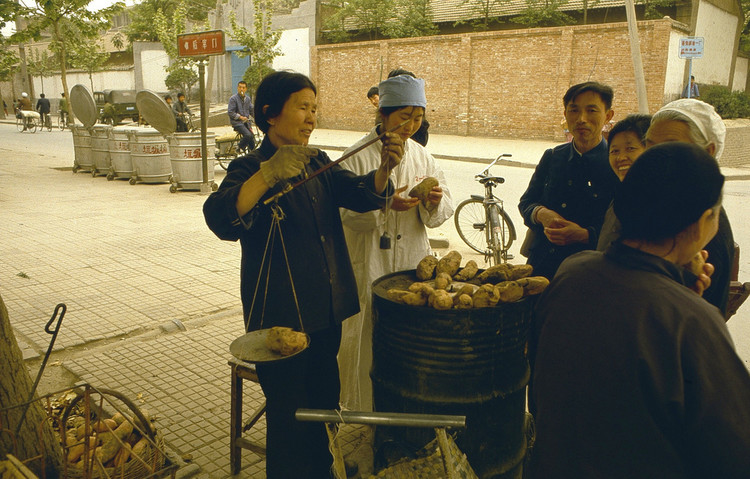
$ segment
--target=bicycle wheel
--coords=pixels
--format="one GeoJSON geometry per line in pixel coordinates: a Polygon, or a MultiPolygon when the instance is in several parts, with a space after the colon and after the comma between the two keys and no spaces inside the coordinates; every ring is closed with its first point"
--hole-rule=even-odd
{"type": "Polygon", "coordinates": [[[58,129],[63,130],[65,129],[63,118],[62,116],[58,116],[57,125],[58,129]]]}
{"type": "Polygon", "coordinates": [[[48,132],[51,132],[52,130],[52,123],[51,118],[49,114],[46,114],[45,117],[45,122],[48,132]]]}
{"type": "Polygon", "coordinates": [[[24,119],[22,118],[17,118],[16,121],[17,130],[21,133],[24,129],[24,119]]]}
{"type": "Polygon", "coordinates": [[[454,223],[458,233],[462,240],[471,248],[479,253],[484,254],[487,250],[486,246],[488,239],[487,235],[488,227],[488,221],[484,204],[482,200],[472,198],[461,202],[454,212],[454,223]]]}
{"type": "Polygon", "coordinates": [[[35,119],[30,119],[30,120],[29,124],[27,128],[30,132],[34,133],[36,132],[38,127],[40,127],[40,123],[35,119]]]}
{"type": "Polygon", "coordinates": [[[499,204],[492,204],[488,206],[488,216],[492,226],[489,231],[489,245],[496,245],[492,248],[494,259],[496,264],[507,260],[507,252],[512,244],[516,237],[515,227],[506,213],[499,204]]]}

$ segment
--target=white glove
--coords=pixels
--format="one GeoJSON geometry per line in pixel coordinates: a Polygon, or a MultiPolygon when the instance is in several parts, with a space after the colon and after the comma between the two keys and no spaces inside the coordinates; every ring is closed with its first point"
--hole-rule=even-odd
{"type": "Polygon", "coordinates": [[[261,162],[260,166],[260,170],[267,185],[271,188],[280,181],[298,176],[309,162],[311,157],[318,155],[318,149],[308,147],[301,145],[285,145],[280,147],[274,155],[268,160],[261,162]]]}

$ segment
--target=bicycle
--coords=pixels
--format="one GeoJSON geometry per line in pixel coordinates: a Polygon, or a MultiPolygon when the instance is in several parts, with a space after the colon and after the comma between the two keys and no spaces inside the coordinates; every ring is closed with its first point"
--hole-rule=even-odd
{"type": "Polygon", "coordinates": [[[40,129],[42,129],[46,128],[48,132],[52,132],[52,124],[51,117],[49,113],[40,113],[41,118],[40,125],[40,129]]]}
{"type": "Polygon", "coordinates": [[[60,130],[64,130],[69,127],[69,120],[68,113],[64,111],[60,111],[57,124],[60,130]]]}
{"type": "Polygon", "coordinates": [[[484,195],[473,195],[459,204],[454,215],[454,222],[458,233],[461,238],[469,247],[485,256],[485,261],[496,264],[507,261],[513,258],[508,252],[513,242],[517,237],[516,230],[509,216],[504,209],[502,200],[493,194],[494,187],[505,182],[504,178],[490,175],[489,169],[503,158],[513,156],[507,153],[499,156],[475,177],[484,187],[485,191],[484,195]]]}
{"type": "Polygon", "coordinates": [[[32,133],[36,132],[38,126],[38,121],[37,121],[40,117],[39,113],[35,111],[26,110],[22,110],[18,109],[16,117],[16,125],[19,132],[28,131],[32,133]]]}

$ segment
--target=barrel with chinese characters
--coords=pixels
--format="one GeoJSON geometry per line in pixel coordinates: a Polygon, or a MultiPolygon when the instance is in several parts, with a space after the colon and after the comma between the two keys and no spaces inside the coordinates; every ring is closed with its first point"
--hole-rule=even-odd
{"type": "Polygon", "coordinates": [[[172,174],[168,142],[160,132],[152,128],[135,128],[130,132],[129,141],[133,169],[133,173],[130,179],[130,184],[143,183],[163,183],[170,182],[172,174]]]}
{"type": "MultiPolygon", "coordinates": [[[[203,169],[201,149],[201,132],[192,132],[190,133],[176,133],[168,137],[171,158],[172,178],[172,187],[170,191],[174,192],[178,188],[189,190],[200,190],[200,186],[203,182],[203,169]]],[[[214,179],[214,173],[215,159],[212,157],[207,159],[208,167],[206,182],[211,184],[214,179]]],[[[216,135],[212,132],[206,132],[207,145],[214,145],[216,135]]]]}

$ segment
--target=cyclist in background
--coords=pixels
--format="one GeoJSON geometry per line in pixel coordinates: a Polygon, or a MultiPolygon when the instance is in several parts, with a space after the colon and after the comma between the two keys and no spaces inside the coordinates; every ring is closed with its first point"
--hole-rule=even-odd
{"type": "Polygon", "coordinates": [[[48,126],[52,120],[49,119],[49,115],[51,108],[49,99],[46,98],[44,93],[41,93],[36,105],[36,110],[40,113],[42,126],[48,126]]]}
{"type": "Polygon", "coordinates": [[[239,81],[237,87],[237,93],[230,98],[228,104],[228,114],[233,129],[242,135],[238,145],[238,150],[243,151],[252,151],[255,147],[255,139],[254,135],[250,129],[252,118],[253,104],[249,96],[246,95],[247,89],[247,84],[243,81],[239,81]]]}
{"type": "Polygon", "coordinates": [[[59,102],[59,110],[63,123],[67,126],[68,122],[69,110],[69,106],[65,91],[61,93],[61,98],[59,102]]]}
{"type": "Polygon", "coordinates": [[[185,93],[179,92],[177,96],[177,102],[172,105],[173,112],[175,116],[177,124],[176,132],[188,132],[187,120],[192,114],[189,108],[185,102],[185,93]]]}
{"type": "MultiPolygon", "coordinates": [[[[390,174],[398,189],[389,208],[364,213],[342,210],[342,218],[346,239],[358,286],[361,312],[343,323],[341,347],[339,353],[339,365],[341,377],[342,406],[353,410],[372,411],[372,389],[369,373],[372,356],[371,285],[374,279],[395,271],[414,268],[419,261],[431,252],[426,228],[437,228],[452,216],[454,207],[444,174],[435,160],[426,149],[411,138],[420,127],[426,106],[424,80],[408,75],[399,75],[381,82],[379,86],[379,105],[380,123],[344,153],[350,151],[407,120],[406,124],[395,131],[404,141],[403,161],[390,174]],[[433,187],[424,203],[407,195],[408,191],[427,177],[435,177],[439,185],[433,187]]],[[[382,142],[376,142],[350,158],[341,165],[359,175],[380,164],[382,142]]]]}

